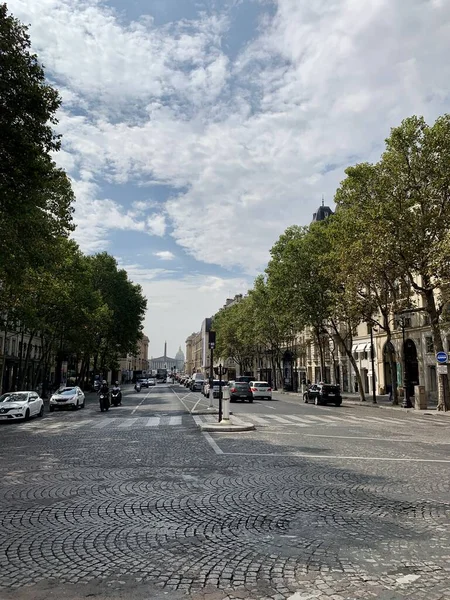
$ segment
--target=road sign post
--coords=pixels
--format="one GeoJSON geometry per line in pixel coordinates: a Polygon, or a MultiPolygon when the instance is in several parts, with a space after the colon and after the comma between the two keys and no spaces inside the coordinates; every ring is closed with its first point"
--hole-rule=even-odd
{"type": "Polygon", "coordinates": [[[436,360],[438,364],[445,365],[448,361],[448,355],[445,351],[441,351],[436,353],[436,360]]]}

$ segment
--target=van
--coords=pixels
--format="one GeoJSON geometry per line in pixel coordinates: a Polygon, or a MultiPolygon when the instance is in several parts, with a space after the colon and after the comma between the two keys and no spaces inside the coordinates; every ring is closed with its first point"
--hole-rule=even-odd
{"type": "Polygon", "coordinates": [[[205,378],[203,374],[199,373],[194,373],[192,376],[190,386],[191,391],[201,391],[202,389],[205,378]]]}

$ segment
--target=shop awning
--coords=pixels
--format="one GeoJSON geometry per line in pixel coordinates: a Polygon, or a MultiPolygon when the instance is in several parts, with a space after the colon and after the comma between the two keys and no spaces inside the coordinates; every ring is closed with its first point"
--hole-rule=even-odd
{"type": "Polygon", "coordinates": [[[369,348],[370,350],[370,343],[364,342],[355,344],[352,347],[352,353],[360,353],[364,352],[369,348]]]}

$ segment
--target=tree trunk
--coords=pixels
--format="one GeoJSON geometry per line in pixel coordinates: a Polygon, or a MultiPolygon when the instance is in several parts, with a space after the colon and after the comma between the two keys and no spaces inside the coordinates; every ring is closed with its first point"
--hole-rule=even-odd
{"type": "Polygon", "coordinates": [[[3,383],[5,371],[6,363],[6,349],[7,341],[8,325],[8,321],[6,321],[5,324],[3,332],[3,346],[1,350],[2,352],[2,364],[0,372],[0,392],[3,393],[3,383]]]}
{"type": "Polygon", "coordinates": [[[26,378],[27,377],[27,373],[30,357],[32,344],[35,334],[34,330],[30,335],[29,341],[27,347],[27,351],[25,357],[24,363],[22,368],[22,372],[20,374],[20,387],[22,388],[28,386],[28,382],[26,378]]]}
{"type": "MultiPolygon", "coordinates": [[[[353,367],[358,384],[359,393],[361,401],[366,401],[361,375],[356,361],[353,356],[352,351],[353,341],[353,337],[351,336],[344,338],[336,323],[331,319],[330,321],[334,331],[341,344],[344,349],[345,353],[349,359],[352,366],[353,367]]],[[[351,324],[347,324],[346,326],[350,332],[351,330],[351,324]]]]}
{"type": "Polygon", "coordinates": [[[23,352],[24,330],[22,329],[19,346],[19,362],[17,375],[16,380],[14,383],[14,389],[17,391],[22,382],[22,366],[23,362],[22,358],[23,352]]]}
{"type": "MultiPolygon", "coordinates": [[[[424,291],[423,295],[425,299],[426,305],[425,307],[430,318],[434,348],[436,353],[444,350],[439,320],[440,315],[436,307],[434,293],[432,289],[429,288],[424,291]]],[[[447,369],[447,374],[438,374],[438,400],[437,411],[446,411],[450,410],[450,401],[448,371],[448,366],[447,369]]]]}

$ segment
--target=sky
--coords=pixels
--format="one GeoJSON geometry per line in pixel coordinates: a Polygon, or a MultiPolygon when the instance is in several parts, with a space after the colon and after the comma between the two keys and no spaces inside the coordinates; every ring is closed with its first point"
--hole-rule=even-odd
{"type": "Polygon", "coordinates": [[[450,1],[439,0],[7,0],[9,11],[29,25],[33,49],[45,66],[47,79],[59,89],[63,102],[58,115],[63,148],[54,158],[70,175],[76,196],[74,237],[86,254],[105,250],[115,256],[134,282],[141,284],[149,301],[144,330],[150,339],[150,356],[161,356],[167,339],[169,356],[174,356],[179,346],[225,303],[226,298],[247,291],[268,262],[270,248],[290,224],[308,225],[323,196],[332,209],[334,193],[350,164],[378,160],[391,127],[413,114],[421,114],[430,122],[449,110],[450,1]]]}

